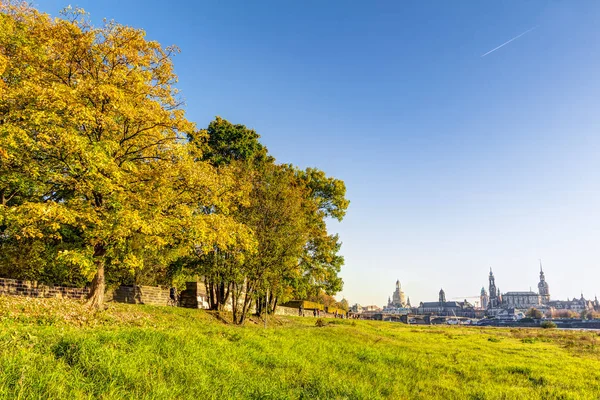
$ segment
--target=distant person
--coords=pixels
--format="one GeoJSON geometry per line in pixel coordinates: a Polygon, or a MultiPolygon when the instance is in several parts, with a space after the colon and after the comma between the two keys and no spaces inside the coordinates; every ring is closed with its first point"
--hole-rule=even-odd
{"type": "Polygon", "coordinates": [[[314,309],[313,312],[313,316],[316,317],[317,317],[317,309],[314,309]]]}

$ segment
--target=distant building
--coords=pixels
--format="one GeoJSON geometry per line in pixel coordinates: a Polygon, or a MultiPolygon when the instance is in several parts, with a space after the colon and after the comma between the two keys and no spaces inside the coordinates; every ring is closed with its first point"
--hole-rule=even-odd
{"type": "Polygon", "coordinates": [[[480,308],[485,309],[489,308],[488,307],[489,301],[489,297],[484,287],[482,287],[480,295],[480,308]]]}
{"type": "Polygon", "coordinates": [[[493,274],[492,270],[490,267],[489,280],[489,291],[488,308],[495,308],[500,306],[501,297],[500,296],[499,289],[496,288],[495,282],[495,278],[493,274]]]}
{"type": "Polygon", "coordinates": [[[521,291],[519,292],[508,292],[502,295],[502,304],[503,308],[507,308],[527,309],[533,307],[537,307],[542,305],[541,296],[537,293],[530,291],[521,291]]]}
{"type": "Polygon", "coordinates": [[[543,304],[548,303],[550,300],[550,295],[549,286],[545,279],[544,273],[542,268],[541,259],[540,262],[540,280],[538,284],[538,290],[540,298],[540,302],[543,304]]]}
{"type": "Polygon", "coordinates": [[[552,300],[547,303],[547,307],[551,310],[558,311],[564,310],[573,311],[579,313],[583,311],[589,311],[594,310],[599,311],[600,307],[598,307],[598,301],[596,296],[594,301],[585,299],[582,293],[579,299],[574,298],[571,300],[567,299],[566,301],[558,300],[552,300]]]}
{"type": "MultiPolygon", "coordinates": [[[[496,287],[494,275],[490,267],[489,282],[489,300],[487,304],[488,314],[493,315],[504,315],[499,311],[508,309],[525,310],[531,308],[541,309],[541,311],[568,310],[579,312],[586,310],[593,310],[600,311],[600,304],[596,298],[594,301],[586,300],[582,293],[580,299],[573,298],[572,300],[567,299],[566,301],[550,299],[550,291],[549,286],[545,279],[545,275],[540,260],[540,276],[538,286],[538,293],[531,291],[513,291],[502,294],[500,290],[496,287]]],[[[482,288],[481,297],[483,301],[485,290],[482,288]]]]}
{"type": "Polygon", "coordinates": [[[357,303],[350,307],[350,311],[356,313],[361,313],[363,311],[363,307],[359,304],[357,303]]]}
{"type": "Polygon", "coordinates": [[[442,288],[439,293],[439,297],[437,302],[421,302],[417,308],[417,313],[423,315],[453,316],[462,317],[468,317],[472,318],[475,317],[475,313],[474,306],[465,300],[464,302],[450,301],[446,301],[445,291],[442,288]]]}
{"type": "Polygon", "coordinates": [[[387,308],[404,308],[408,305],[405,299],[405,295],[401,288],[400,280],[396,280],[396,288],[391,298],[388,298],[388,301],[387,308]]]}
{"type": "Polygon", "coordinates": [[[375,305],[370,305],[366,306],[363,306],[362,309],[363,313],[364,312],[381,311],[381,308],[379,306],[375,305]]]}

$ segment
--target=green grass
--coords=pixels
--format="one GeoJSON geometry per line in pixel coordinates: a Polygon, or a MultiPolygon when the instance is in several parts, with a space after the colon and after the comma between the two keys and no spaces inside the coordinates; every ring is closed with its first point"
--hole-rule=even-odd
{"type": "Polygon", "coordinates": [[[229,325],[218,316],[203,311],[147,306],[111,305],[108,310],[94,313],[71,301],[0,297],[0,399],[73,399],[82,398],[131,399],[221,399],[225,398],[286,399],[378,399],[596,399],[600,397],[600,352],[597,333],[515,329],[405,326],[397,323],[333,320],[325,327],[316,327],[314,318],[280,318],[265,330],[258,321],[251,321],[244,327],[229,325]]]}

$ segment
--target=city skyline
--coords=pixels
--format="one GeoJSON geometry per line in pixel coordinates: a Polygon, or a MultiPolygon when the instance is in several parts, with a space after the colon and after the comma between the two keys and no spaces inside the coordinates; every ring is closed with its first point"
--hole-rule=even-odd
{"type": "MultiPolygon", "coordinates": [[[[486,293],[489,295],[488,281],[479,288],[479,289],[471,291],[474,292],[466,296],[455,296],[451,293],[447,300],[467,300],[472,303],[480,306],[478,298],[479,300],[481,288],[485,289],[486,293]]],[[[500,286],[496,281],[496,287],[503,294],[510,292],[525,292],[529,291],[538,293],[539,289],[538,283],[540,279],[538,275],[537,281],[526,288],[522,283],[518,288],[500,286]]],[[[574,298],[578,299],[583,295],[586,299],[593,300],[597,297],[597,292],[591,293],[586,293],[582,290],[578,293],[571,294],[564,297],[558,297],[553,295],[555,286],[561,286],[557,284],[552,286],[550,297],[551,300],[571,300],[574,298]]],[[[411,295],[401,279],[397,277],[396,284],[400,283],[403,295],[409,299],[411,295]]],[[[415,297],[415,301],[411,303],[415,306],[421,302],[432,301],[437,294],[437,291],[429,298],[423,298],[423,299],[415,297]]],[[[447,294],[449,293],[443,283],[438,290],[442,290],[447,294]]],[[[489,273],[493,272],[494,277],[496,277],[496,271],[491,267],[489,267],[489,273]]],[[[538,271],[539,274],[542,269],[541,260],[538,271]]],[[[547,275],[547,272],[544,267],[543,271],[543,275],[547,275]]]]}
{"type": "Polygon", "coordinates": [[[345,288],[336,297],[362,304],[384,304],[397,278],[413,303],[435,299],[442,285],[449,298],[477,295],[485,279],[485,269],[494,267],[501,290],[525,290],[536,285],[536,261],[541,258],[555,298],[595,294],[600,268],[596,250],[600,241],[600,142],[596,101],[600,86],[598,55],[600,3],[589,1],[573,3],[522,2],[506,3],[407,4],[388,1],[375,4],[338,2],[290,4],[275,2],[171,2],[146,1],[143,8],[134,2],[44,0],[38,7],[54,15],[69,3],[86,8],[95,24],[105,18],[145,29],[148,39],[182,48],[174,63],[189,119],[204,127],[217,115],[255,129],[278,162],[317,167],[345,181],[350,205],[344,222],[330,222],[330,230],[339,233],[346,263],[341,272],[345,288]],[[537,28],[489,54],[480,56],[533,27],[537,28]]]}

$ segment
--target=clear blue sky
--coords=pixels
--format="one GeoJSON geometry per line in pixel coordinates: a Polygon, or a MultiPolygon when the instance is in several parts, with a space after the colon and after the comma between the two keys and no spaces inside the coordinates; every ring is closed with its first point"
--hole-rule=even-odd
{"type": "MultiPolygon", "coordinates": [[[[600,293],[600,114],[598,104],[600,90],[600,2],[499,1],[495,2],[397,1],[172,1],[82,0],[71,3],[87,10],[97,24],[106,18],[147,30],[148,37],[165,45],[176,44],[183,50],[174,61],[190,119],[205,127],[215,114],[256,129],[277,161],[317,167],[345,181],[351,205],[345,220],[330,227],[341,234],[346,265],[341,273],[346,283],[342,294],[352,303],[383,305],[399,277],[413,304],[436,299],[441,286],[448,298],[478,295],[492,265],[501,291],[537,289],[538,258],[542,258],[553,299],[600,293]],[[536,25],[536,29],[482,58],[483,54],[536,25]]],[[[52,14],[69,4],[69,0],[36,0],[39,8],[52,14]]]]}

